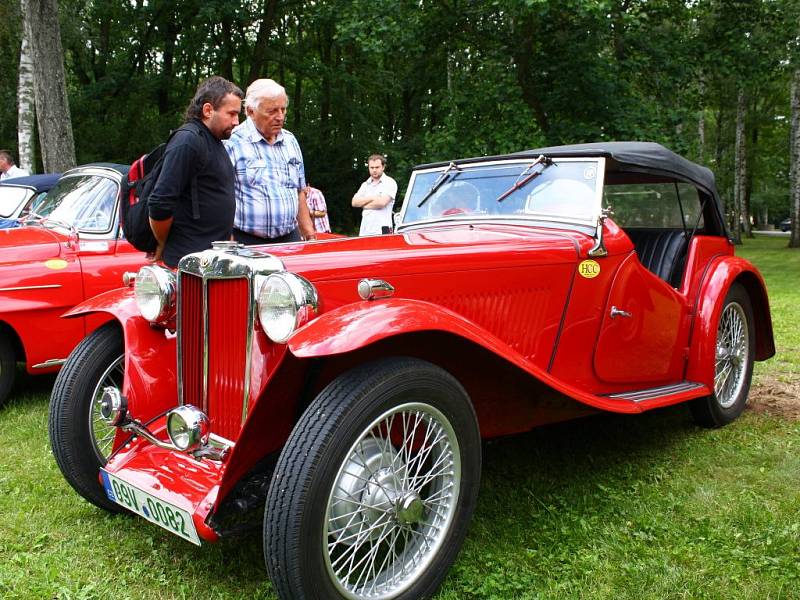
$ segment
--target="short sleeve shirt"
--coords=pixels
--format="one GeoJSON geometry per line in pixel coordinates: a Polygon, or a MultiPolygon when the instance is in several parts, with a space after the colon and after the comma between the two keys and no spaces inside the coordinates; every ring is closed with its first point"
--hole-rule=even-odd
{"type": "Polygon", "coordinates": [[[297,228],[298,192],[306,186],[303,157],[295,136],[287,130],[280,130],[274,144],[268,143],[257,129],[252,119],[248,118],[234,129],[230,139],[224,142],[236,175],[236,211],[234,227],[249,234],[264,238],[272,238],[286,235],[297,228]]]}
{"type": "Polygon", "coordinates": [[[362,208],[362,219],[359,234],[360,236],[371,235],[381,235],[383,227],[392,227],[392,213],[395,199],[397,192],[397,185],[394,179],[384,173],[376,183],[371,177],[362,183],[356,195],[359,196],[369,196],[384,195],[388,196],[392,199],[387,205],[378,209],[362,208]]]}

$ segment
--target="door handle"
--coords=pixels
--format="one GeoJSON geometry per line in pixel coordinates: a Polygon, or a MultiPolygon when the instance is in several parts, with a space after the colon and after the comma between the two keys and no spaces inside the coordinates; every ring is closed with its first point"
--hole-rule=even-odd
{"type": "Polygon", "coordinates": [[[613,319],[618,316],[628,318],[629,318],[633,315],[631,313],[622,309],[617,308],[616,306],[612,306],[610,312],[610,317],[613,319]]]}

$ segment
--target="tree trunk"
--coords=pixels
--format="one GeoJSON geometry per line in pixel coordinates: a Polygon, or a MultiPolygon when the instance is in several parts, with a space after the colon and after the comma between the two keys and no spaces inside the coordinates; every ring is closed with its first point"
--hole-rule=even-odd
{"type": "Polygon", "coordinates": [[[795,70],[791,90],[791,121],[790,154],[791,173],[790,182],[791,212],[792,223],[789,247],[794,248],[800,248],[800,65],[795,70]]]}
{"type": "MultiPolygon", "coordinates": [[[[33,66],[29,42],[29,35],[26,27],[23,27],[20,55],[18,85],[18,145],[19,167],[33,173],[35,169],[34,150],[34,134],[35,120],[33,66]]],[[[21,5],[23,11],[27,9],[25,0],[22,0],[21,5]]]]}
{"type": "Polygon", "coordinates": [[[34,93],[42,161],[45,172],[64,171],[75,166],[75,156],[74,143],[66,85],[64,63],[59,25],[57,0],[25,0],[23,11],[25,25],[30,35],[30,42],[34,68],[34,93]]]}
{"type": "Polygon", "coordinates": [[[253,52],[250,69],[247,81],[247,85],[259,78],[266,72],[266,64],[268,52],[268,45],[271,33],[275,22],[278,5],[278,0],[264,0],[264,5],[256,43],[253,52]]]}
{"type": "Polygon", "coordinates": [[[699,106],[698,129],[698,162],[703,165],[705,161],[706,132],[705,119],[705,82],[702,70],[699,77],[699,106]]]}
{"type": "Polygon", "coordinates": [[[732,215],[732,238],[736,244],[741,244],[741,225],[745,227],[745,234],[749,229],[749,223],[743,213],[744,205],[744,198],[746,191],[746,171],[747,167],[746,152],[745,122],[746,104],[744,92],[741,88],[738,94],[736,117],[734,184],[734,198],[732,215]]]}

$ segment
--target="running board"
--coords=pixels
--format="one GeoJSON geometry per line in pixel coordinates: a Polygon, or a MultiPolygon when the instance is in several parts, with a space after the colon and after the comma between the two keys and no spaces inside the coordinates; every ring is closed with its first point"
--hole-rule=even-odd
{"type": "Polygon", "coordinates": [[[687,394],[694,396],[691,392],[699,393],[702,389],[707,395],[708,391],[705,385],[697,382],[684,381],[679,383],[639,390],[634,390],[618,393],[605,395],[606,397],[614,399],[631,401],[638,403],[660,398],[682,394],[687,394]]]}

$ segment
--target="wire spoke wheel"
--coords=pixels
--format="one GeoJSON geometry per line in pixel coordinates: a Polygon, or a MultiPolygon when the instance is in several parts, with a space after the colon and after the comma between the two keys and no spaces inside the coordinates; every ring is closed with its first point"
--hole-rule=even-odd
{"type": "Polygon", "coordinates": [[[748,334],[746,317],[742,306],[734,301],[726,306],[720,319],[717,336],[715,372],[715,394],[720,405],[724,408],[729,408],[736,400],[744,384],[744,378],[748,365],[750,340],[748,334]]]}
{"type": "Polygon", "coordinates": [[[377,418],[359,435],[338,472],[328,500],[328,518],[323,534],[324,554],[328,571],[341,594],[352,598],[392,598],[412,584],[434,557],[450,526],[457,501],[461,472],[458,442],[453,428],[445,416],[434,407],[421,403],[410,403],[393,408],[377,418]]]}
{"type": "Polygon", "coordinates": [[[113,443],[118,428],[108,424],[101,416],[100,403],[105,387],[114,387],[122,391],[124,375],[124,355],[121,355],[112,362],[100,377],[92,395],[91,404],[89,412],[89,433],[93,448],[99,460],[105,465],[112,451],[113,443]]]}
{"type": "Polygon", "coordinates": [[[437,591],[462,547],[478,495],[481,465],[481,440],[474,408],[464,388],[449,372],[427,361],[411,357],[386,357],[354,367],[338,375],[322,389],[295,425],[277,461],[267,497],[263,531],[265,563],[280,600],[408,600],[431,597],[437,591]]]}
{"type": "Polygon", "coordinates": [[[706,397],[693,400],[690,404],[690,408],[697,423],[705,427],[717,427],[728,424],[738,417],[744,409],[749,391],[755,357],[755,343],[756,337],[752,304],[748,293],[742,285],[734,282],[725,298],[721,308],[717,327],[714,351],[714,393],[706,397]]]}
{"type": "Polygon", "coordinates": [[[50,400],[49,423],[50,442],[54,457],[67,482],[84,498],[93,504],[110,512],[124,512],[123,507],[108,499],[98,477],[99,469],[105,465],[112,452],[117,429],[108,425],[100,418],[100,401],[104,388],[110,386],[122,389],[124,377],[124,342],[121,328],[116,321],[111,321],[91,333],[79,343],[70,355],[56,378],[50,400]]]}

